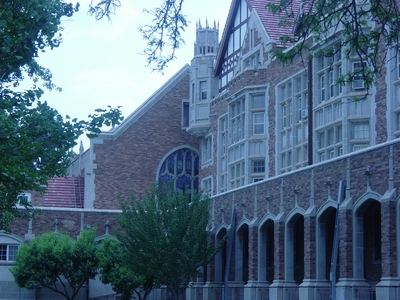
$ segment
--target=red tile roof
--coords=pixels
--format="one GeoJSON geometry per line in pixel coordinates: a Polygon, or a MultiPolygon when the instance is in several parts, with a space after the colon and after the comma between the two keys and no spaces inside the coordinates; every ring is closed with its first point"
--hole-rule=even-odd
{"type": "Polygon", "coordinates": [[[83,208],[84,204],[84,179],[81,177],[56,177],[49,180],[48,183],[47,192],[44,196],[44,207],[53,207],[76,208],[83,208]]]}
{"type": "MultiPolygon", "coordinates": [[[[279,0],[245,0],[250,10],[254,8],[270,38],[273,39],[278,47],[290,46],[288,45],[283,45],[280,41],[280,37],[286,34],[292,34],[294,26],[294,21],[300,9],[301,0],[293,0],[290,8],[293,12],[293,24],[284,27],[279,25],[280,19],[278,15],[274,15],[270,10],[266,8],[266,4],[269,3],[279,4],[279,0]]],[[[220,49],[217,58],[217,63],[215,69],[215,74],[217,75],[223,63],[223,59],[231,31],[232,25],[234,21],[236,12],[241,0],[232,0],[222,36],[220,49]]]]}
{"type": "Polygon", "coordinates": [[[295,19],[300,9],[300,0],[293,0],[291,6],[287,9],[290,9],[290,13],[293,13],[293,18],[291,22],[286,26],[280,26],[279,23],[280,19],[279,15],[274,15],[271,11],[265,7],[267,3],[279,4],[280,0],[247,0],[248,5],[250,9],[254,9],[257,13],[267,32],[270,38],[274,40],[277,44],[277,46],[289,46],[287,45],[282,45],[279,40],[283,35],[288,35],[293,32],[294,24],[295,19]]]}

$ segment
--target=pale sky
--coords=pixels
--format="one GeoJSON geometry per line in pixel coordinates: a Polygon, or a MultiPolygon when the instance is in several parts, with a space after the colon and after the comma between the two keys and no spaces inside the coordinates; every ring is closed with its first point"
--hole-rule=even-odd
{"type": "MultiPolygon", "coordinates": [[[[148,0],[144,1],[128,0],[122,0],[122,5],[110,22],[106,19],[97,21],[86,13],[90,0],[80,1],[80,11],[70,19],[64,21],[63,42],[59,48],[41,53],[38,60],[40,64],[52,71],[54,82],[64,90],[60,93],[46,91],[41,100],[45,100],[61,114],[84,119],[97,108],[104,108],[110,105],[114,107],[121,106],[124,118],[130,114],[189,61],[193,56],[193,46],[195,37],[196,23],[199,19],[204,27],[207,17],[209,24],[213,24],[214,20],[218,23],[221,37],[228,13],[231,0],[185,0],[184,5],[184,12],[191,23],[184,34],[186,45],[177,52],[177,59],[170,63],[163,75],[146,67],[146,57],[139,54],[146,45],[137,29],[141,25],[148,24],[150,17],[142,12],[143,8],[152,9],[158,6],[162,0],[148,0]]],[[[89,140],[83,139],[85,150],[89,147],[89,140]]]]}

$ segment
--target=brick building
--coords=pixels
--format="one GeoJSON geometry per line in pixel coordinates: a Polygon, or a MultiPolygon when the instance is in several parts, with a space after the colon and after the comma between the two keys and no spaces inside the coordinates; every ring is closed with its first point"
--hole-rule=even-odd
{"type": "MultiPolygon", "coordinates": [[[[336,279],[336,299],[400,299],[399,224],[400,147],[400,94],[399,65],[397,59],[389,60],[384,71],[364,98],[355,103],[353,99],[366,93],[363,80],[342,86],[336,81],[339,76],[359,67],[359,61],[347,59],[338,51],[333,57],[298,60],[284,66],[270,58],[269,50],[276,47],[284,49],[278,38],[291,30],[278,27],[278,20],[265,9],[263,0],[233,0],[220,42],[216,25],[198,24],[192,62],[184,67],[135,111],[119,126],[91,141],[90,149],[81,153],[70,169],[71,179],[57,179],[47,196],[30,195],[33,205],[43,208],[43,213],[29,223],[18,222],[12,235],[0,235],[2,255],[1,275],[12,263],[12,251],[19,244],[44,231],[54,230],[56,226],[76,237],[82,228],[96,225],[100,239],[109,233],[108,226],[116,226],[114,216],[119,213],[118,197],[126,198],[133,194],[139,197],[153,182],[173,181],[177,189],[189,191],[200,188],[211,197],[210,228],[216,244],[229,231],[234,238],[232,246],[225,245],[205,271],[204,278],[197,278],[187,290],[186,299],[222,299],[225,292],[229,299],[309,299],[318,300],[329,299],[330,269],[336,219],[339,221],[338,267],[332,278],[336,279]],[[55,197],[62,184],[69,186],[70,196],[55,197]],[[338,206],[340,181],[346,181],[343,200],[338,206]]],[[[88,289],[90,298],[113,297],[111,289],[92,281],[88,289]]],[[[5,274],[0,284],[21,295],[28,295],[29,291],[17,291],[5,274]]],[[[36,299],[30,296],[10,297],[5,299],[36,299]]],[[[329,39],[323,49],[334,47],[329,39]]]]}

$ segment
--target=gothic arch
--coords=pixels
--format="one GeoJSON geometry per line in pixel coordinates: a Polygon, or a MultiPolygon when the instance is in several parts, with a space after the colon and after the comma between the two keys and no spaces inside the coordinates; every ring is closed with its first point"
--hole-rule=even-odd
{"type": "Polygon", "coordinates": [[[290,282],[292,281],[300,285],[304,278],[304,210],[300,208],[294,208],[286,218],[285,235],[285,280],[290,282]]]}
{"type": "Polygon", "coordinates": [[[330,200],[323,204],[320,208],[317,213],[316,220],[316,258],[317,262],[316,267],[316,276],[318,280],[325,281],[329,281],[329,274],[330,268],[329,268],[331,260],[333,245],[333,238],[336,218],[337,208],[337,202],[330,200]]]}
{"type": "Polygon", "coordinates": [[[259,281],[263,282],[267,282],[271,284],[274,279],[274,231],[274,224],[275,216],[269,213],[263,217],[258,228],[258,277],[259,281]]]}
{"type": "Polygon", "coordinates": [[[355,201],[353,208],[353,213],[359,210],[360,206],[362,206],[365,201],[372,199],[380,202],[382,197],[380,194],[372,191],[371,191],[363,194],[360,198],[355,201]]]}
{"type": "Polygon", "coordinates": [[[247,283],[249,276],[248,270],[249,258],[249,222],[243,219],[237,226],[236,234],[235,251],[235,281],[243,282],[245,284],[247,283]]]}
{"type": "MultiPolygon", "coordinates": [[[[225,273],[226,265],[227,245],[227,241],[225,241],[221,248],[216,255],[214,259],[215,265],[215,282],[219,283],[223,283],[225,273]]],[[[228,232],[228,225],[225,223],[221,223],[218,227],[216,231],[215,240],[215,245],[219,245],[219,244],[224,237],[228,232]]]]}
{"type": "Polygon", "coordinates": [[[156,181],[160,186],[166,183],[172,183],[173,189],[193,193],[191,192],[199,190],[199,155],[197,150],[190,146],[184,146],[176,147],[168,152],[159,163],[156,175],[156,181]]]}
{"type": "Polygon", "coordinates": [[[368,282],[379,281],[382,273],[381,266],[381,202],[380,204],[381,197],[378,193],[372,192],[368,192],[361,196],[356,202],[353,207],[353,270],[354,278],[360,279],[364,279],[368,282]]]}

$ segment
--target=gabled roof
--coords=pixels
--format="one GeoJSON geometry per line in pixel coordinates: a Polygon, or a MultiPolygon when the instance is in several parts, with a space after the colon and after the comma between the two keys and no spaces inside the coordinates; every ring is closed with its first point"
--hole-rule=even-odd
{"type": "MultiPolygon", "coordinates": [[[[266,7],[267,3],[279,4],[280,0],[246,0],[248,4],[250,9],[254,9],[258,15],[271,39],[275,41],[279,47],[286,46],[280,43],[280,38],[284,35],[293,34],[294,24],[286,26],[280,26],[279,23],[280,19],[278,15],[275,15],[269,11],[266,7]]],[[[293,0],[291,9],[293,13],[293,24],[295,20],[300,8],[300,0],[293,0]]]]}
{"type": "MultiPolygon", "coordinates": [[[[284,35],[293,33],[294,25],[290,26],[279,26],[280,19],[278,15],[274,15],[270,10],[266,8],[266,4],[269,3],[279,4],[279,0],[245,0],[249,10],[254,10],[258,15],[267,34],[275,42],[278,47],[285,47],[280,41],[280,37],[284,35]]],[[[221,40],[220,49],[217,58],[217,63],[215,69],[215,75],[219,72],[223,62],[223,58],[227,47],[229,38],[232,31],[235,16],[241,0],[233,0],[230,7],[225,26],[221,40]]],[[[291,8],[293,12],[293,21],[295,20],[300,8],[301,0],[293,0],[291,8]]]]}
{"type": "Polygon", "coordinates": [[[180,83],[183,78],[189,74],[190,67],[187,63],[176,73],[163,85],[144,102],[133,112],[126,118],[122,121],[120,125],[108,131],[103,131],[95,138],[91,140],[95,142],[99,141],[103,139],[116,139],[141,117],[159,101],[170,91],[178,84],[180,83]]]}

